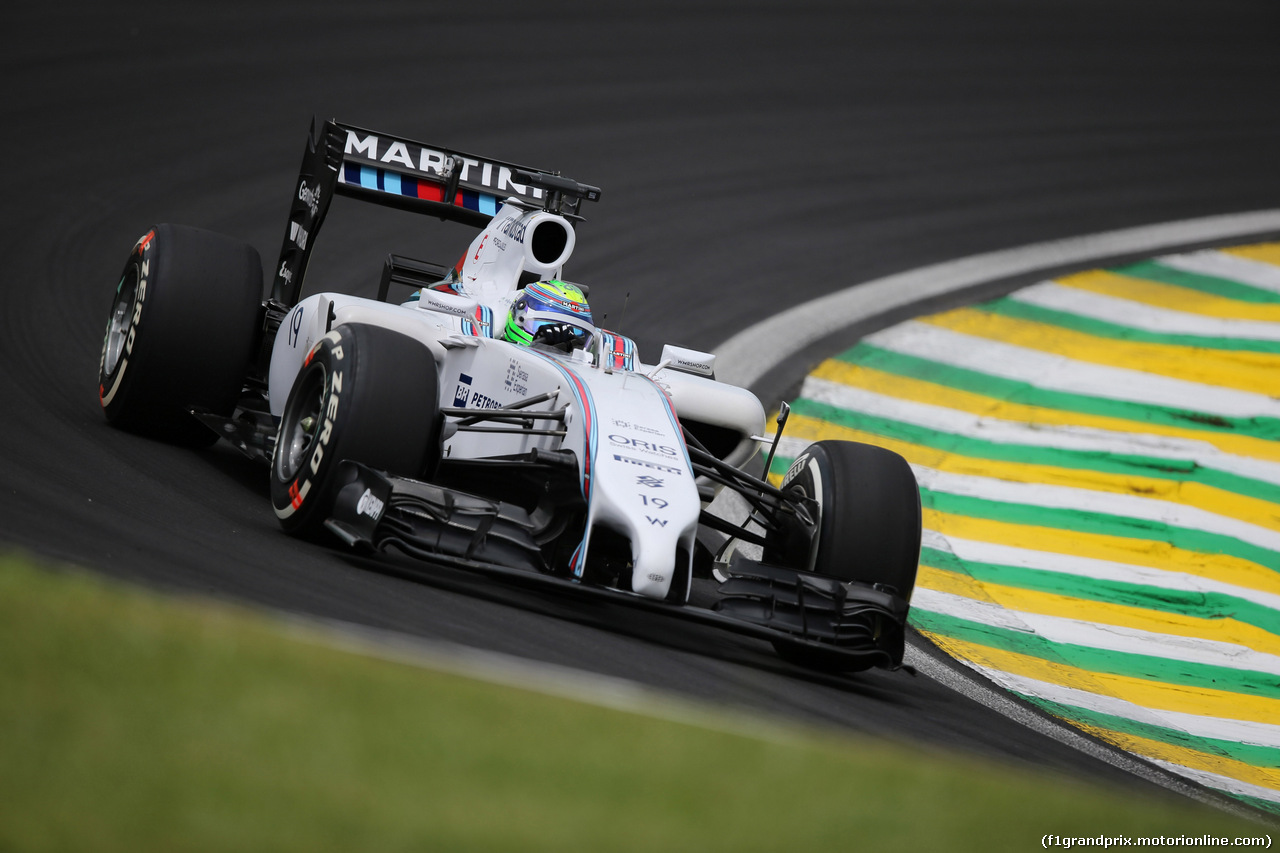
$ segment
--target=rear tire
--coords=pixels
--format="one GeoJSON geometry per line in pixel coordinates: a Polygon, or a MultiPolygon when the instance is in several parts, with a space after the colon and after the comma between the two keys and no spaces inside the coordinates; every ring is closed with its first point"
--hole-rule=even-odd
{"type": "MultiPolygon", "coordinates": [[[[812,543],[793,530],[766,549],[766,557],[788,567],[840,579],[886,588],[909,603],[915,583],[921,543],[921,508],[919,488],[910,467],[903,457],[886,449],[872,445],[843,441],[820,441],[808,447],[794,462],[783,481],[782,490],[814,499],[819,515],[817,536],[812,543]]],[[[850,669],[840,654],[782,641],[774,642],[781,657],[816,670],[850,669]]],[[[901,636],[890,639],[894,658],[901,660],[901,636]]]]}
{"type": "Polygon", "coordinates": [[[257,335],[262,292],[262,271],[259,253],[251,246],[223,235],[179,225],[159,224],[138,241],[126,262],[111,310],[100,363],[99,398],[108,421],[117,427],[178,443],[197,446],[212,444],[218,436],[188,414],[194,407],[230,417],[242,390],[257,335]]]}
{"type": "Polygon", "coordinates": [[[346,484],[340,463],[348,459],[394,475],[413,477],[431,475],[440,458],[440,415],[438,405],[438,377],[434,358],[425,345],[401,334],[376,326],[353,324],[338,326],[316,344],[296,377],[283,411],[271,465],[270,488],[273,506],[284,530],[301,538],[322,539],[328,535],[324,526],[338,492],[346,484]]]}

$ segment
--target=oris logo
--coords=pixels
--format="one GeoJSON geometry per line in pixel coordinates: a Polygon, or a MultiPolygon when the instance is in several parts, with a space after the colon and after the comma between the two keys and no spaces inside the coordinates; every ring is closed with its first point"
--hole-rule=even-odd
{"type": "Polygon", "coordinates": [[[676,457],[678,453],[677,449],[668,445],[659,444],[615,433],[608,436],[608,440],[614,445],[629,448],[644,453],[656,454],[669,457],[676,457]]]}

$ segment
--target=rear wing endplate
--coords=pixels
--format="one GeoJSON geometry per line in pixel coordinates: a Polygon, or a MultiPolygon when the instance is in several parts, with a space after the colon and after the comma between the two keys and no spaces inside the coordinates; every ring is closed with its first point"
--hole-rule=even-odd
{"type": "Polygon", "coordinates": [[[334,195],[344,195],[483,228],[507,199],[577,219],[582,200],[598,201],[601,190],[554,174],[347,125],[329,119],[316,134],[314,122],[309,133],[279,261],[273,280],[271,300],[286,309],[297,303],[311,248],[334,195]]]}

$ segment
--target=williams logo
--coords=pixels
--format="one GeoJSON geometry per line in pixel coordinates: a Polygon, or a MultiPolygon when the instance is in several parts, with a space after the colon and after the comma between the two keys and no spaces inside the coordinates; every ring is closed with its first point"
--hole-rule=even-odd
{"type": "Polygon", "coordinates": [[[504,222],[504,224],[500,231],[515,241],[523,244],[526,230],[526,223],[517,217],[509,217],[504,222]]]}

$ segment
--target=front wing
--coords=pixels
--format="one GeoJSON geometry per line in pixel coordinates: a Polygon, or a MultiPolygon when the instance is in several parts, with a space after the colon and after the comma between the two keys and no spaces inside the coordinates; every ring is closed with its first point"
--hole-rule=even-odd
{"type": "Polygon", "coordinates": [[[348,482],[338,494],[327,528],[351,548],[367,553],[397,552],[423,562],[555,590],[580,598],[603,600],[785,645],[789,650],[819,654],[836,669],[901,668],[908,603],[892,591],[735,557],[709,606],[680,605],[586,584],[552,574],[537,538],[541,526],[531,513],[515,505],[413,480],[389,475],[347,460],[343,479],[348,482]]]}

